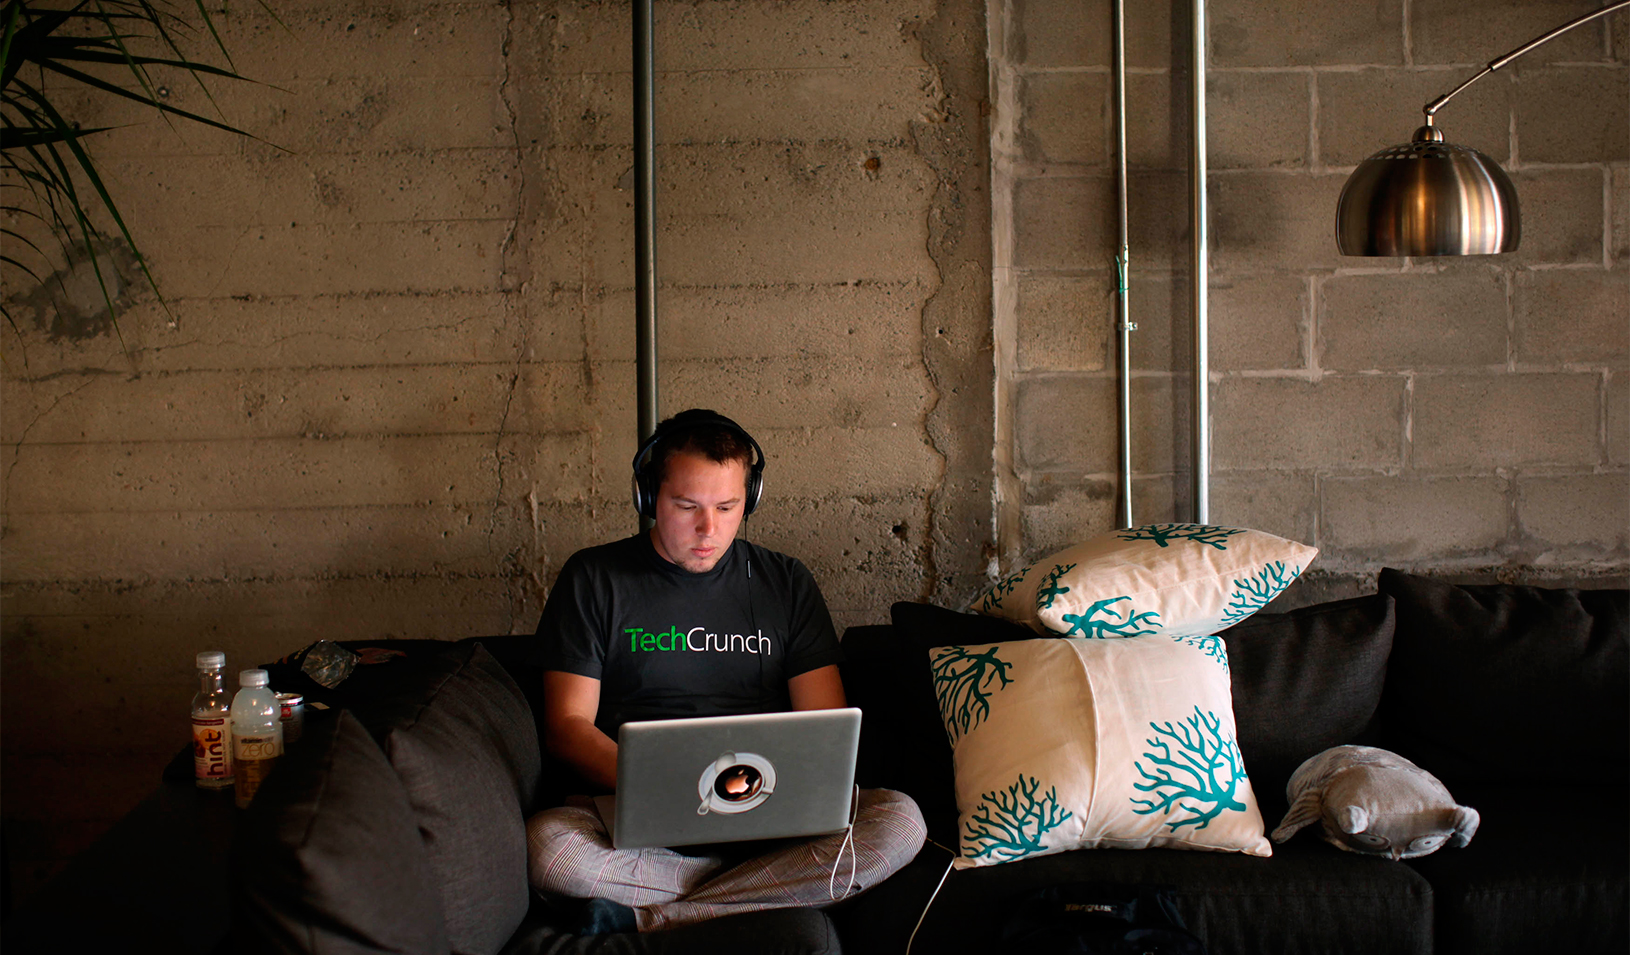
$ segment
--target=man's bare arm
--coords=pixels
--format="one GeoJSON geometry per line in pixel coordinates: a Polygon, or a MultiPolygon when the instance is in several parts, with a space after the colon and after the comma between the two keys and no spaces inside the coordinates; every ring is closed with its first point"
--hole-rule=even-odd
{"type": "Polygon", "coordinates": [[[545,697],[545,747],[551,755],[571,765],[588,780],[615,790],[616,783],[617,744],[595,726],[600,694],[600,681],[590,677],[558,671],[544,671],[543,678],[545,697]]]}
{"type": "Polygon", "coordinates": [[[788,687],[793,710],[805,710],[846,707],[846,700],[838,666],[828,665],[789,678],[788,687]]]}

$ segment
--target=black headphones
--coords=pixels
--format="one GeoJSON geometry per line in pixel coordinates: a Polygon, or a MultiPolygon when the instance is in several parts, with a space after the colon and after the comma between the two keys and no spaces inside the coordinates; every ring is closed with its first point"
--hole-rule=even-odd
{"type": "Polygon", "coordinates": [[[736,422],[711,410],[693,409],[681,412],[661,424],[650,437],[643,442],[633,458],[632,494],[635,508],[642,517],[654,520],[660,484],[656,470],[652,465],[652,450],[657,444],[682,432],[705,427],[718,427],[734,431],[750,446],[754,455],[747,478],[743,517],[751,515],[759,502],[763,487],[764,453],[756,441],[736,422]]]}

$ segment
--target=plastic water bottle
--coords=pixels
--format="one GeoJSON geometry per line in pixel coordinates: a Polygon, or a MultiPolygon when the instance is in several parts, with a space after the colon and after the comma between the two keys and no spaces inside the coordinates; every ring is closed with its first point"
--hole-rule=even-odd
{"type": "Polygon", "coordinates": [[[229,698],[223,684],[224,653],[215,650],[197,653],[196,659],[199,681],[199,692],[193,697],[191,714],[196,784],[200,789],[221,790],[234,784],[229,698]]]}
{"type": "Polygon", "coordinates": [[[252,669],[239,672],[239,689],[232,702],[231,709],[236,804],[240,808],[246,808],[282,752],[281,708],[268,684],[268,675],[265,670],[252,669]]]}

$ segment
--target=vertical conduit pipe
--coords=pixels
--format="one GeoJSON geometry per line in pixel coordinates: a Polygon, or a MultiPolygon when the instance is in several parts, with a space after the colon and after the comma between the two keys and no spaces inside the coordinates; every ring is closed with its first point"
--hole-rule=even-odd
{"type": "Polygon", "coordinates": [[[1191,133],[1191,288],[1193,323],[1193,409],[1192,490],[1194,521],[1198,523],[1209,523],[1210,420],[1209,411],[1208,315],[1207,310],[1209,270],[1207,221],[1206,56],[1206,35],[1205,0],[1193,0],[1191,83],[1192,128],[1191,133]]]}
{"type": "Polygon", "coordinates": [[[653,4],[650,0],[635,0],[632,13],[634,145],[635,269],[635,305],[638,429],[637,446],[653,433],[658,422],[656,280],[656,235],[654,205],[654,101],[653,4]]]}
{"type": "Polygon", "coordinates": [[[1114,83],[1119,221],[1119,242],[1116,266],[1118,303],[1117,337],[1118,349],[1119,479],[1117,527],[1132,527],[1131,393],[1131,373],[1130,366],[1131,332],[1137,327],[1130,319],[1129,294],[1130,269],[1129,261],[1128,159],[1127,155],[1126,108],[1125,17],[1124,0],[1115,0],[1113,7],[1114,83]]]}

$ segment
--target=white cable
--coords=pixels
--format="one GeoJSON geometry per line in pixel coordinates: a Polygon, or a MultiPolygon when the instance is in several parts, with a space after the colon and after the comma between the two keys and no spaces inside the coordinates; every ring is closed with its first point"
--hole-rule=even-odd
{"type": "Polygon", "coordinates": [[[834,902],[841,901],[847,897],[853,889],[855,875],[858,868],[858,852],[853,843],[853,827],[851,824],[845,831],[845,838],[837,853],[829,880],[829,896],[834,902]],[[835,893],[835,879],[841,864],[841,859],[846,848],[850,850],[851,858],[851,873],[844,892],[841,896],[835,893]]]}
{"type": "MultiPolygon", "coordinates": [[[[909,938],[905,951],[905,955],[910,955],[915,938],[925,920],[929,910],[948,877],[957,856],[953,851],[951,861],[947,863],[946,868],[934,890],[931,894],[909,938]]],[[[940,845],[936,841],[934,845],[940,845]]],[[[944,850],[947,847],[941,846],[944,850]]]]}

